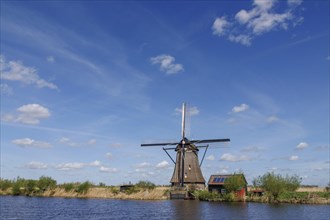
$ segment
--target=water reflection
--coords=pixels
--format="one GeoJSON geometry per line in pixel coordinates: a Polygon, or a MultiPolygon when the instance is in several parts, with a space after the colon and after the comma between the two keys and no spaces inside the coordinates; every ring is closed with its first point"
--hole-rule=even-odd
{"type": "Polygon", "coordinates": [[[194,200],[172,200],[171,203],[171,210],[173,210],[173,216],[172,214],[173,219],[202,219],[203,215],[202,209],[201,202],[194,200]]]}
{"type": "Polygon", "coordinates": [[[323,219],[330,220],[330,205],[319,205],[283,204],[277,205],[257,203],[232,203],[210,202],[205,202],[186,200],[146,201],[122,200],[96,199],[77,199],[24,197],[0,196],[0,219],[71,219],[92,219],[94,220],[103,219],[184,219],[263,219],[267,220],[274,219],[323,219]]]}

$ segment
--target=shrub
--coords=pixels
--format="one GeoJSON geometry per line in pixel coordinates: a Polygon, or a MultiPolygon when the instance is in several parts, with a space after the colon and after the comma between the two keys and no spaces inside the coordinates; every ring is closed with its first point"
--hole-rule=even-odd
{"type": "Polygon", "coordinates": [[[202,201],[206,201],[213,200],[221,198],[220,197],[218,193],[210,192],[206,190],[198,190],[193,193],[194,197],[202,201]]]}
{"type": "Polygon", "coordinates": [[[51,177],[41,176],[38,181],[38,184],[37,184],[41,191],[44,191],[49,189],[53,189],[55,188],[57,183],[56,180],[52,179],[51,177]]]}
{"type": "Polygon", "coordinates": [[[139,181],[135,186],[139,187],[139,188],[151,190],[155,188],[157,186],[153,183],[148,181],[139,181]]]}
{"type": "Polygon", "coordinates": [[[3,192],[4,191],[8,189],[13,186],[13,182],[9,180],[5,179],[0,179],[0,188],[3,192]]]}
{"type": "Polygon", "coordinates": [[[69,192],[73,190],[74,188],[74,184],[72,183],[67,183],[63,184],[63,185],[65,192],[69,192]]]}
{"type": "Polygon", "coordinates": [[[89,181],[85,181],[87,182],[82,183],[79,185],[78,186],[75,191],[80,194],[84,193],[85,194],[86,194],[92,185],[89,181]]]}
{"type": "Polygon", "coordinates": [[[124,191],[124,193],[128,194],[128,195],[139,192],[140,190],[137,186],[133,186],[129,188],[124,191]]]}
{"type": "Polygon", "coordinates": [[[22,178],[18,177],[17,178],[17,179],[13,181],[12,190],[12,194],[15,195],[21,195],[25,193],[25,190],[26,180],[22,178]]]}
{"type": "Polygon", "coordinates": [[[280,194],[284,192],[292,192],[296,190],[300,185],[300,183],[301,179],[296,175],[292,176],[286,176],[285,178],[278,174],[279,175],[277,175],[272,172],[273,173],[267,173],[262,176],[257,178],[253,180],[253,183],[255,187],[260,187],[264,189],[268,195],[269,196],[269,200],[273,200],[271,199],[277,200],[280,194]]]}
{"type": "Polygon", "coordinates": [[[110,190],[111,192],[116,195],[120,192],[119,191],[118,187],[112,186],[111,185],[110,190]]]}
{"type": "Polygon", "coordinates": [[[40,190],[38,186],[38,182],[39,181],[30,179],[26,181],[25,190],[25,194],[28,195],[33,195],[40,192],[40,190]]]}
{"type": "Polygon", "coordinates": [[[244,178],[242,174],[235,174],[226,179],[224,183],[224,187],[228,193],[233,192],[240,189],[245,186],[245,183],[244,178]]]}

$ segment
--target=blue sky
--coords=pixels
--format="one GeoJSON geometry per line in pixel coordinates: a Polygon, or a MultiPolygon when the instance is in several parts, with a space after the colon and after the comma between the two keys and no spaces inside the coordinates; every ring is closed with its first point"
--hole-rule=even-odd
{"type": "Polygon", "coordinates": [[[303,184],[328,185],[329,179],[329,1],[304,1],[300,0],[278,1],[255,0],[251,1],[183,1],[173,2],[131,1],[127,2],[109,1],[1,1],[1,178],[38,178],[42,175],[51,176],[60,182],[89,181],[114,185],[142,180],[148,180],[158,184],[168,184],[172,175],[174,165],[160,147],[141,148],[140,143],[180,140],[181,118],[180,109],[183,102],[187,102],[189,107],[188,139],[231,138],[230,144],[211,144],[201,168],[206,180],[212,174],[243,171],[249,183],[256,177],[268,172],[301,176],[303,184]]]}

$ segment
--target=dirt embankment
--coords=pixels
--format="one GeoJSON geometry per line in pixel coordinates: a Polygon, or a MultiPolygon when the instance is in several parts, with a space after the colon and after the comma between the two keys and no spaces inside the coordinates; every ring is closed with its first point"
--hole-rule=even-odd
{"type": "Polygon", "coordinates": [[[74,191],[66,192],[65,189],[57,187],[57,188],[52,190],[48,190],[41,194],[41,196],[50,197],[56,197],[79,198],[100,198],[119,199],[123,199],[146,200],[163,200],[168,199],[168,194],[167,196],[168,188],[166,187],[158,187],[154,189],[150,190],[141,190],[141,191],[129,194],[124,192],[112,192],[112,190],[108,188],[98,187],[93,187],[89,189],[86,193],[78,193],[74,191]]]}

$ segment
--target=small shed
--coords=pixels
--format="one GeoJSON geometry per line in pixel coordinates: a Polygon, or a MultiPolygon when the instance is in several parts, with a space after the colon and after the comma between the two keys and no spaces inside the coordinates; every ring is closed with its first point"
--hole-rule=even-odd
{"type": "Polygon", "coordinates": [[[247,191],[247,182],[244,175],[242,174],[230,174],[226,175],[211,175],[209,180],[208,183],[208,190],[211,192],[216,192],[224,194],[226,193],[225,184],[226,179],[234,176],[237,177],[238,177],[238,182],[239,180],[242,184],[241,185],[235,192],[236,197],[244,199],[246,195],[247,191]]]}

